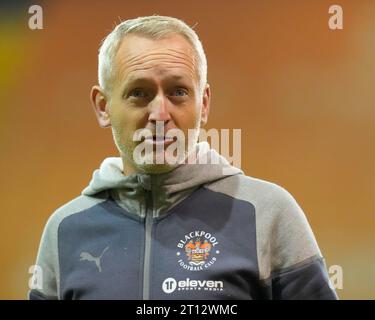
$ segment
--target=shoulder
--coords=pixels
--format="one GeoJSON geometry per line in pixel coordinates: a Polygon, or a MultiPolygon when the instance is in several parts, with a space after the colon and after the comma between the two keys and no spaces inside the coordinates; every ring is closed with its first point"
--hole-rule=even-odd
{"type": "Polygon", "coordinates": [[[289,208],[298,206],[296,201],[289,191],[280,185],[272,182],[249,176],[238,174],[239,175],[229,176],[209,184],[205,185],[205,187],[213,191],[223,193],[236,199],[249,202],[254,205],[257,211],[257,214],[267,212],[268,215],[279,214],[289,208]]]}
{"type": "Polygon", "coordinates": [[[255,208],[255,214],[257,241],[261,278],[267,278],[272,270],[279,270],[288,267],[305,259],[321,254],[310,226],[305,214],[291,193],[283,187],[275,183],[256,178],[243,175],[235,175],[220,180],[206,186],[208,188],[216,192],[222,192],[233,198],[251,203],[255,208]]]}
{"type": "Polygon", "coordinates": [[[76,213],[80,213],[93,207],[104,201],[108,198],[107,192],[103,192],[95,195],[94,197],[83,195],[78,196],[56,209],[49,217],[45,227],[45,233],[51,233],[57,232],[58,227],[64,219],[76,213]]]}

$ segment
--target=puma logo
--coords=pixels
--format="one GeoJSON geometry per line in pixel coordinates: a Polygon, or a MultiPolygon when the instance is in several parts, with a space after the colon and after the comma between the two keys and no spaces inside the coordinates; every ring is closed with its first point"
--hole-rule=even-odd
{"type": "Polygon", "coordinates": [[[88,261],[95,262],[96,265],[100,273],[102,271],[101,266],[101,259],[103,255],[109,248],[110,247],[106,247],[103,251],[99,257],[92,256],[90,253],[86,252],[81,252],[80,257],[80,261],[88,261]]]}

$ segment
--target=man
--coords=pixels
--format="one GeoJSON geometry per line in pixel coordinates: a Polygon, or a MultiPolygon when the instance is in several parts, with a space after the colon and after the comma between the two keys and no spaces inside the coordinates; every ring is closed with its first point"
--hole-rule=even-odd
{"type": "Polygon", "coordinates": [[[280,186],[244,175],[242,171],[233,167],[206,143],[197,143],[199,128],[206,123],[209,111],[211,94],[207,79],[207,66],[204,51],[196,33],[182,21],[171,17],[151,16],[121,22],[105,39],[99,51],[99,85],[92,88],[91,99],[100,127],[111,127],[121,158],[109,158],[104,161],[80,196],[58,209],[50,218],[45,228],[38,253],[37,264],[43,272],[43,287],[31,290],[29,295],[30,299],[337,299],[336,293],[330,287],[322,256],[304,214],[292,196],[280,186]],[[181,132],[186,138],[193,129],[192,139],[173,139],[167,134],[173,130],[181,132]],[[140,161],[142,153],[151,155],[150,161],[140,161]],[[141,139],[135,138],[141,129],[148,131],[141,139]],[[154,161],[159,157],[173,161],[154,161]],[[157,128],[161,123],[163,128],[162,135],[157,128]],[[175,143],[177,148],[169,148],[175,143]]]}

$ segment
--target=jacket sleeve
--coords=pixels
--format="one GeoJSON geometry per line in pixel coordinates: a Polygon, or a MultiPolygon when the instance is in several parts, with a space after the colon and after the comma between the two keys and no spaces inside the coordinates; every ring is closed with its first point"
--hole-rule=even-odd
{"type": "Polygon", "coordinates": [[[304,213],[291,194],[283,189],[272,225],[270,238],[271,238],[271,269],[269,282],[271,286],[272,299],[292,299],[305,300],[310,299],[319,300],[323,300],[339,299],[331,283],[326,268],[325,263],[311,228],[304,213]]]}
{"type": "Polygon", "coordinates": [[[38,252],[36,264],[34,267],[34,272],[31,280],[29,284],[28,300],[52,300],[58,299],[58,284],[59,278],[57,236],[57,226],[55,217],[52,214],[45,227],[41,239],[38,252]]]}
{"type": "Polygon", "coordinates": [[[273,299],[304,300],[334,300],[338,299],[336,293],[332,287],[331,287],[323,258],[317,256],[301,263],[299,266],[293,266],[290,270],[277,273],[272,277],[272,289],[273,299]]]}

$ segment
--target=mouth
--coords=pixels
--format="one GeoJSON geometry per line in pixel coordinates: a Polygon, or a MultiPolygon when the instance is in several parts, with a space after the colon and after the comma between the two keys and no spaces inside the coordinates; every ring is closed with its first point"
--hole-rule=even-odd
{"type": "Polygon", "coordinates": [[[155,144],[169,144],[175,141],[175,138],[171,137],[161,136],[157,136],[156,135],[152,136],[146,137],[144,141],[147,143],[155,144]]]}

